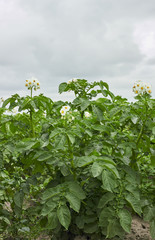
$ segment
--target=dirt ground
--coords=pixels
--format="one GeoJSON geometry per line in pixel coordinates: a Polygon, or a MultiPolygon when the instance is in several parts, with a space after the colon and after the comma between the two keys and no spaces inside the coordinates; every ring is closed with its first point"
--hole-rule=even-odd
{"type": "Polygon", "coordinates": [[[150,235],[149,228],[149,224],[145,222],[140,218],[136,216],[135,216],[132,221],[131,233],[126,235],[125,239],[123,240],[153,240],[150,235]]]}
{"type": "MultiPolygon", "coordinates": [[[[123,239],[126,240],[153,240],[150,235],[149,228],[149,224],[145,222],[140,218],[138,216],[134,216],[136,217],[133,217],[132,223],[131,232],[130,234],[126,234],[125,238],[123,239]]],[[[84,237],[82,237],[78,236],[73,240],[88,240],[84,237]]]]}
{"type": "MultiPolygon", "coordinates": [[[[138,216],[134,216],[132,222],[131,232],[130,234],[126,234],[126,235],[124,239],[125,240],[155,240],[151,238],[149,230],[149,224],[145,222],[140,218],[138,216]]],[[[40,236],[40,237],[35,240],[51,240],[51,237],[43,235],[40,236]]],[[[78,236],[73,239],[75,240],[87,240],[87,238],[83,236],[78,236]]],[[[0,237],[0,239],[4,239],[2,238],[0,237]]],[[[9,238],[8,238],[6,239],[11,239],[9,238]]]]}
{"type": "MultiPolygon", "coordinates": [[[[150,235],[149,226],[149,224],[143,221],[140,217],[136,216],[134,216],[132,221],[131,232],[130,234],[126,234],[125,238],[123,239],[126,240],[153,240],[150,235]]],[[[83,236],[78,236],[73,239],[75,240],[87,240],[87,238],[83,236]]],[[[37,240],[45,239],[47,238],[40,238],[37,240]]]]}

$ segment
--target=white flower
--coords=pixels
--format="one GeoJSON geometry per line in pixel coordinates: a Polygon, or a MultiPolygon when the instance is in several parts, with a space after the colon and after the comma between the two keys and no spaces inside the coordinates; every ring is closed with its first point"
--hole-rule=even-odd
{"type": "Polygon", "coordinates": [[[85,117],[88,118],[92,115],[90,113],[86,111],[84,114],[85,117]]]}
{"type": "Polygon", "coordinates": [[[70,116],[69,120],[68,118],[68,123],[69,123],[75,120],[75,117],[74,116],[70,116]]]}
{"type": "Polygon", "coordinates": [[[74,78],[73,77],[72,82],[77,82],[77,80],[78,79],[74,78]]]}
{"type": "Polygon", "coordinates": [[[147,93],[150,94],[152,93],[151,86],[150,84],[146,84],[145,87],[147,93]]]}
{"type": "Polygon", "coordinates": [[[18,108],[17,107],[12,110],[13,114],[16,114],[18,112],[18,108]]]}
{"type": "Polygon", "coordinates": [[[27,79],[26,82],[25,86],[29,89],[30,89],[34,88],[34,90],[40,89],[40,83],[37,79],[32,77],[31,79],[27,79]]]}
{"type": "Polygon", "coordinates": [[[61,115],[63,116],[70,110],[70,106],[66,105],[62,107],[60,111],[61,115]]]}
{"type": "Polygon", "coordinates": [[[71,84],[72,82],[72,80],[68,80],[67,84],[71,84]]]}
{"type": "Polygon", "coordinates": [[[70,110],[70,106],[66,105],[67,106],[63,106],[62,109],[67,112],[68,111],[70,110]]]}
{"type": "Polygon", "coordinates": [[[75,78],[70,79],[72,80],[68,80],[67,84],[71,84],[73,81],[74,83],[77,82],[77,79],[75,78]]]}
{"type": "Polygon", "coordinates": [[[65,109],[61,108],[60,112],[62,116],[65,116],[66,112],[65,109]]]}
{"type": "Polygon", "coordinates": [[[146,93],[151,94],[152,90],[151,92],[151,85],[149,84],[147,84],[143,82],[140,80],[139,80],[135,82],[133,87],[133,91],[134,93],[139,95],[142,94],[146,93]]]}

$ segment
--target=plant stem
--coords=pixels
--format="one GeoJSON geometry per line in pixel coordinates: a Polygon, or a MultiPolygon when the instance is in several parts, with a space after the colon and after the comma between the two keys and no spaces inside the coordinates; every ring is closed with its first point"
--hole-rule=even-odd
{"type": "Polygon", "coordinates": [[[145,97],[145,117],[140,131],[138,136],[136,144],[138,148],[138,146],[139,142],[143,134],[144,129],[147,118],[147,102],[145,97]]]}
{"type": "Polygon", "coordinates": [[[30,121],[32,134],[32,137],[35,137],[34,129],[33,122],[33,116],[32,109],[30,109],[30,121]]]}
{"type": "Polygon", "coordinates": [[[31,91],[30,96],[32,100],[32,88],[31,86],[31,91]]]}
{"type": "Polygon", "coordinates": [[[73,158],[73,153],[71,144],[69,138],[68,139],[68,148],[70,155],[71,162],[71,166],[74,171],[73,172],[70,168],[70,172],[72,172],[74,176],[74,178],[75,180],[77,176],[76,175],[74,163],[73,158]]]}
{"type": "MultiPolygon", "coordinates": [[[[145,116],[141,127],[136,143],[136,147],[138,151],[138,146],[143,134],[146,121],[147,121],[147,101],[145,97],[145,103],[144,101],[145,105],[145,116]]],[[[132,149],[132,156],[131,167],[133,168],[137,168],[137,163],[136,165],[137,159],[137,155],[134,149],[132,149]]]]}
{"type": "MultiPolygon", "coordinates": [[[[33,139],[35,136],[34,128],[33,121],[33,111],[34,110],[30,109],[30,121],[32,134],[33,139]]],[[[30,95],[32,101],[32,87],[31,90],[30,95]]]]}
{"type": "Polygon", "coordinates": [[[142,125],[141,129],[138,136],[136,144],[138,146],[140,140],[143,134],[144,127],[145,125],[145,120],[142,125]]]}

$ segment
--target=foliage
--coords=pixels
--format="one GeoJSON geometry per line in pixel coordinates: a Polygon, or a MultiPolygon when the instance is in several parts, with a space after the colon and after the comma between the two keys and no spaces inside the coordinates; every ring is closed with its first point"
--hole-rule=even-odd
{"type": "Polygon", "coordinates": [[[155,238],[155,205],[154,186],[155,180],[154,176],[155,170],[155,123],[155,100],[151,98],[149,94],[137,95],[135,103],[130,103],[125,99],[110,92],[108,84],[102,81],[90,83],[83,79],[79,79],[68,84],[62,82],[59,87],[59,93],[71,90],[75,92],[75,99],[71,102],[53,101],[42,94],[34,97],[30,96],[22,97],[16,94],[5,100],[0,111],[0,229],[4,239],[9,236],[15,239],[36,239],[41,232],[45,232],[53,239],[57,240],[73,239],[75,235],[81,234],[90,236],[91,240],[96,239],[101,240],[106,238],[123,239],[125,232],[130,232],[132,215],[137,214],[150,222],[150,230],[153,238],[155,238]],[[60,110],[66,105],[71,109],[66,112],[65,116],[61,116],[60,110]],[[17,114],[6,114],[7,109],[11,111],[18,107],[17,114]],[[90,114],[85,114],[86,110],[90,114]]]}

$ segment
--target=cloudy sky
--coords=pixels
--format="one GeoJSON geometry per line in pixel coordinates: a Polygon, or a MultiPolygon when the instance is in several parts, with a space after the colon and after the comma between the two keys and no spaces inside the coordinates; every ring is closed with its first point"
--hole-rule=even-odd
{"type": "Polygon", "coordinates": [[[58,94],[58,87],[61,82],[67,81],[72,78],[85,78],[91,82],[102,80],[108,83],[112,92],[117,95],[127,98],[132,101],[134,96],[132,88],[134,82],[140,79],[151,84],[153,93],[152,96],[155,97],[155,1],[153,0],[66,0],[0,0],[0,87],[0,96],[5,98],[17,93],[23,96],[28,93],[25,87],[25,79],[32,77],[37,77],[41,84],[41,88],[36,94],[43,93],[54,100],[71,100],[72,95],[58,94]]]}

